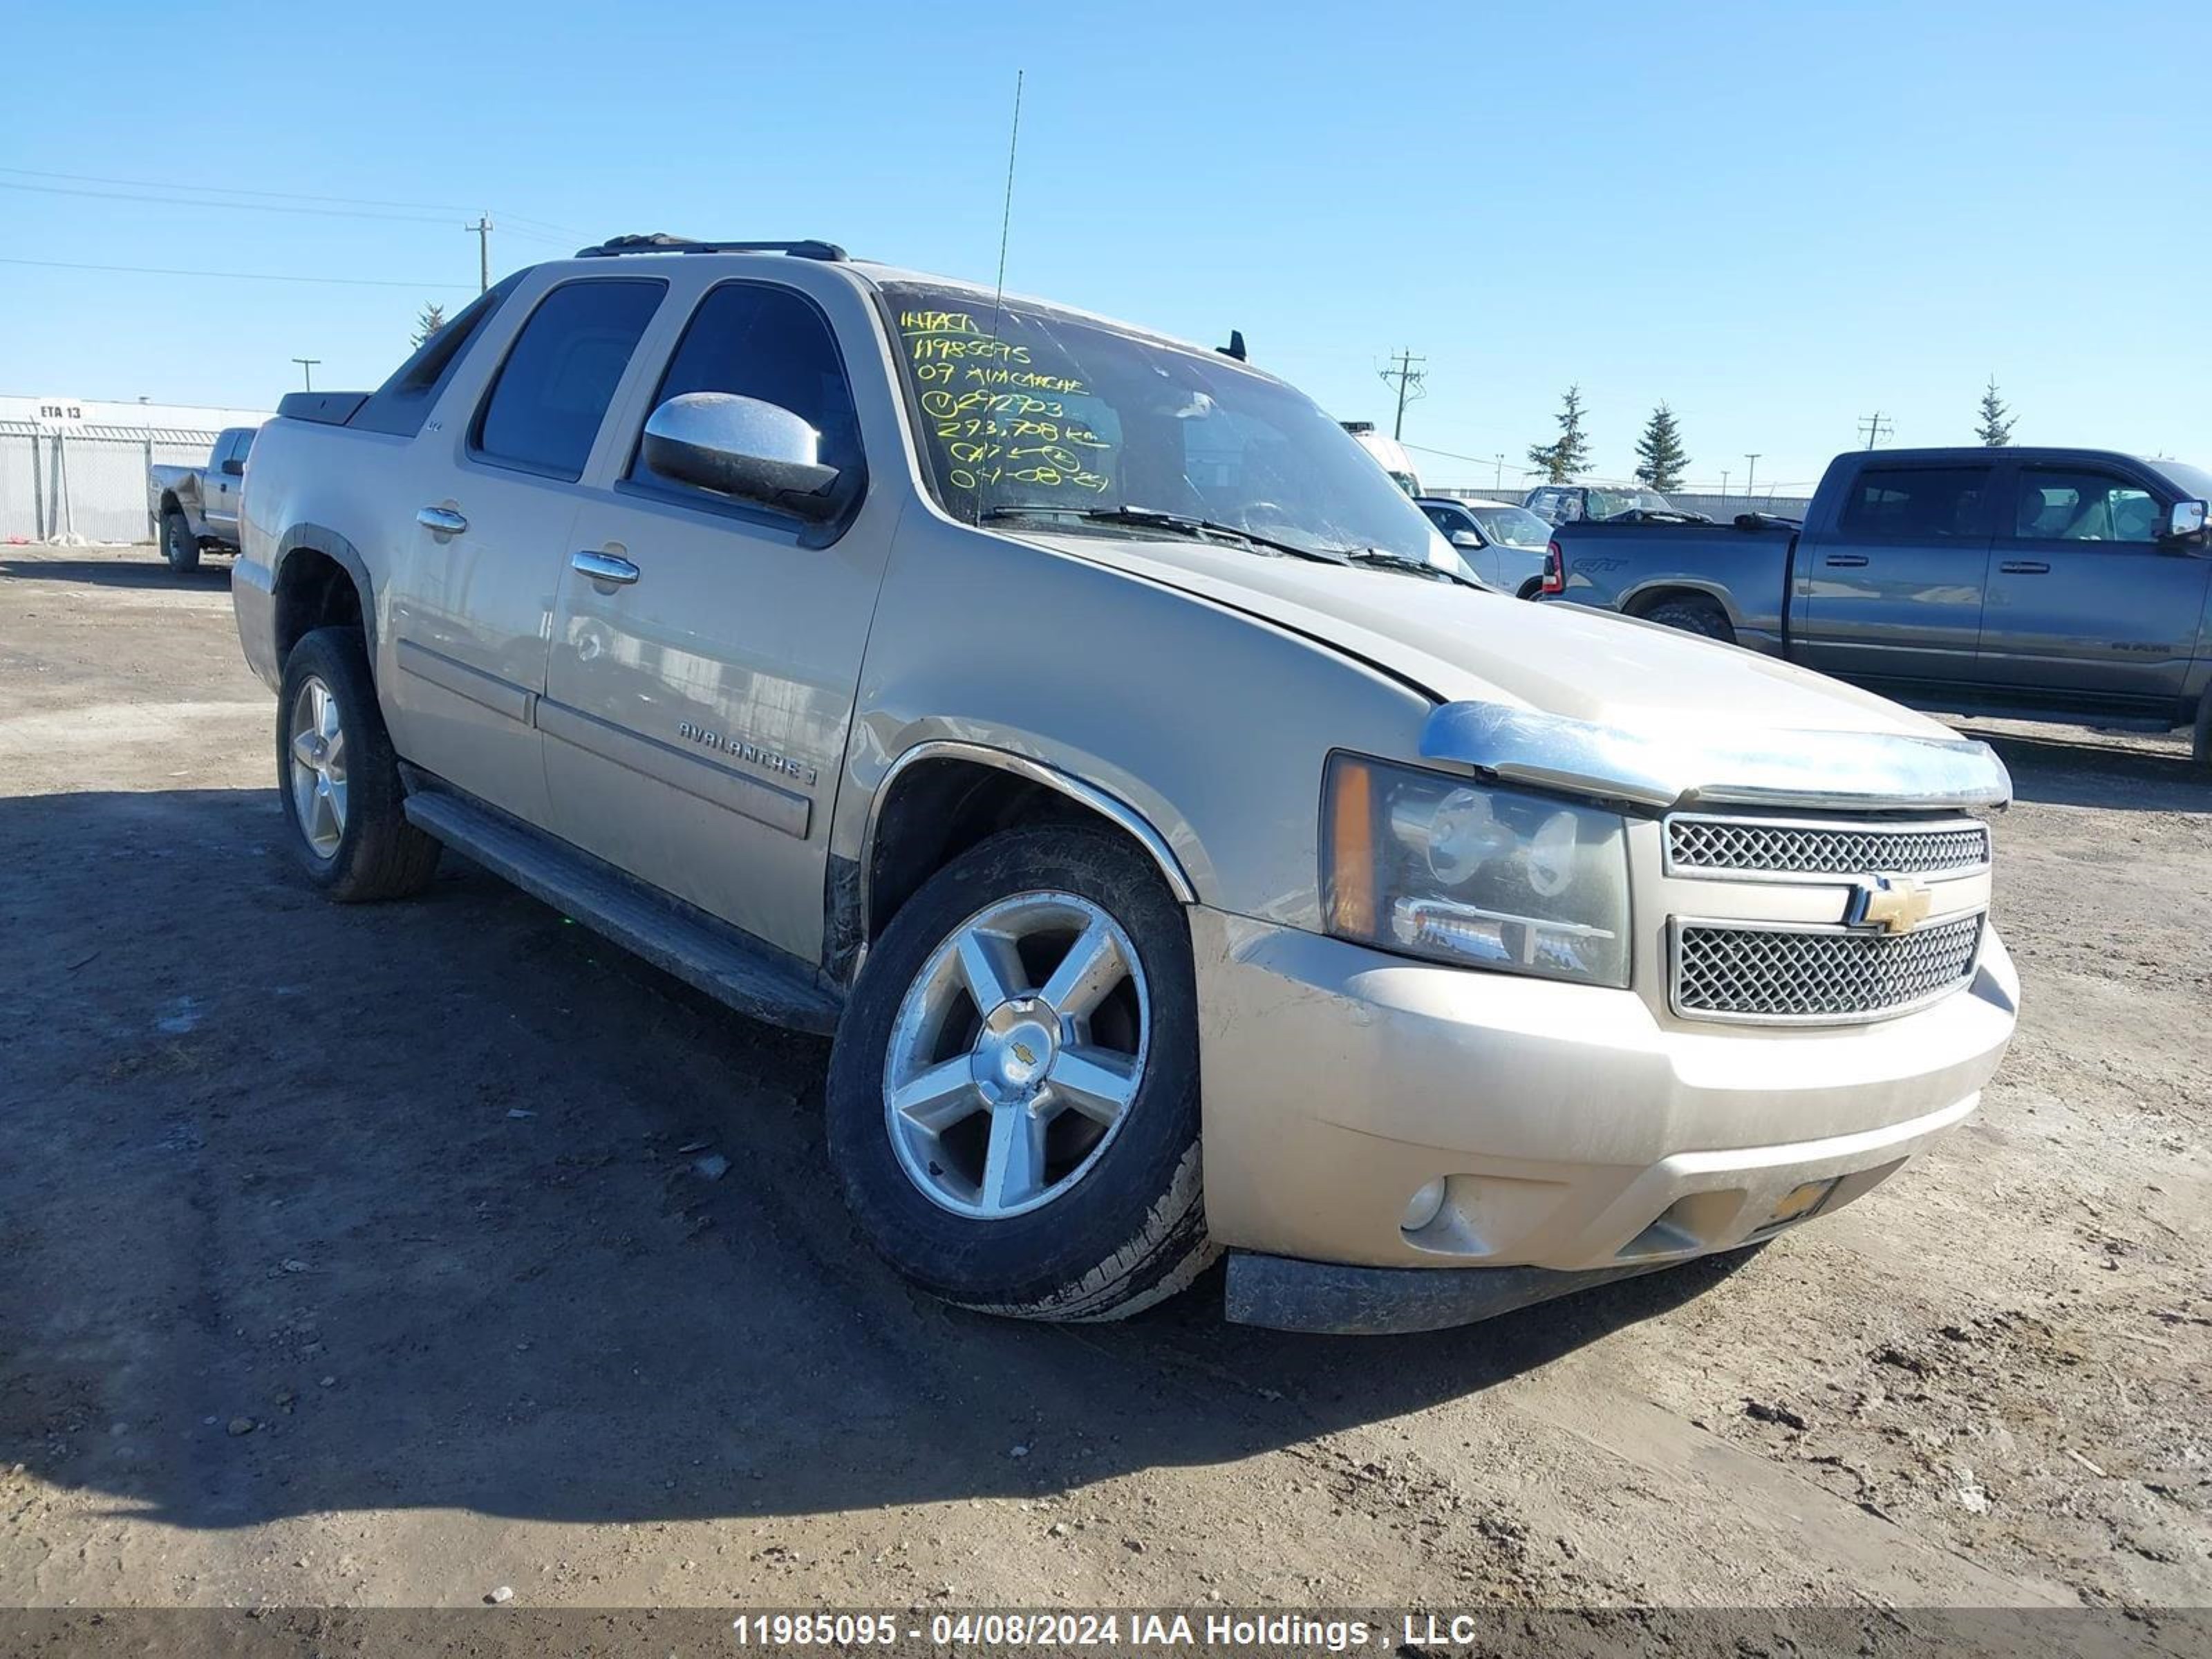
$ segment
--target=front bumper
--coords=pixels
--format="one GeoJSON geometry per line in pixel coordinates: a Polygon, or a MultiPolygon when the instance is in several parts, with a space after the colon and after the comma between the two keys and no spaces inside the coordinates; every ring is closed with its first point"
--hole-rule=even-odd
{"type": "Polygon", "coordinates": [[[1194,906],[1190,912],[1198,978],[1207,1213],[1213,1237],[1231,1249],[1310,1262],[1387,1268],[1530,1267],[1604,1276],[1752,1243],[1786,1223],[1810,1186],[1828,1183],[1811,1212],[1826,1213],[1860,1196],[1971,1113],[2011,1036],[2018,1001],[2017,977],[1993,929],[1971,984],[1928,1009],[1870,1025],[1810,1028],[1702,1025],[1658,1014],[1638,994],[1412,962],[1319,935],[1194,906]],[[1442,1179],[1446,1198],[1435,1219],[1409,1233],[1401,1226],[1414,1193],[1442,1179]]]}

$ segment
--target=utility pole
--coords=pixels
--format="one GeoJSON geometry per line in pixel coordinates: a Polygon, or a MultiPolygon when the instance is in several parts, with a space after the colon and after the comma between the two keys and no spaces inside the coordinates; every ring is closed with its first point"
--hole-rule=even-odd
{"type": "Polygon", "coordinates": [[[1502,493],[1502,478],[1503,466],[1505,457],[1503,453],[1497,453],[1495,456],[1496,465],[1494,483],[1494,490],[1502,493]]]}
{"type": "Polygon", "coordinates": [[[1755,462],[1762,453],[1747,453],[1747,504],[1750,503],[1754,497],[1755,462]]]}
{"type": "Polygon", "coordinates": [[[306,390],[312,391],[312,367],[318,365],[321,360],[305,357],[295,357],[290,360],[301,366],[303,370],[303,384],[306,390]]]}
{"type": "Polygon", "coordinates": [[[1866,441],[1865,447],[1869,451],[1875,447],[1879,440],[1893,434],[1894,425],[1878,410],[1871,416],[1860,418],[1858,424],[1860,434],[1866,441]]]}
{"type": "Polygon", "coordinates": [[[1407,402],[1421,396],[1426,372],[1414,366],[1425,362],[1425,357],[1415,357],[1408,351],[1401,351],[1393,362],[1393,367],[1378,371],[1386,386],[1395,381],[1397,400],[1393,440],[1401,440],[1404,413],[1407,402]]]}
{"type": "Polygon", "coordinates": [[[1722,500],[1724,507],[1729,499],[1729,481],[1731,475],[1729,470],[1724,469],[1721,472],[1722,486],[1722,500]]]}
{"type": "Polygon", "coordinates": [[[479,220],[473,225],[463,226],[464,230],[476,234],[479,236],[480,269],[480,294],[489,289],[489,234],[495,228],[486,214],[480,214],[479,220]]]}

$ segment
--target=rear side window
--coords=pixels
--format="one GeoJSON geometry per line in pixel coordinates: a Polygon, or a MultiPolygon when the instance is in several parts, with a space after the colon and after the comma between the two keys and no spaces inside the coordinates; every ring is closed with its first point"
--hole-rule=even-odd
{"type": "Polygon", "coordinates": [[[1988,468],[1870,468],[1861,473],[1845,500],[1838,522],[1839,530],[1847,534],[1910,538],[1937,538],[1987,533],[1983,507],[1991,477],[1988,468]]]}
{"type": "Polygon", "coordinates": [[[615,390],[665,289],[658,280],[585,280],[567,283],[548,294],[525,323],[483,404],[472,435],[471,452],[483,459],[566,480],[579,478],[615,390]]]}
{"type": "MultiPolygon", "coordinates": [[[[733,393],[775,404],[800,416],[820,434],[817,459],[842,473],[848,490],[860,481],[863,460],[854,400],[847,375],[828,324],[811,302],[793,291],[758,283],[731,283],[712,289],[695,311],[651,403],[653,409],[680,395],[704,392],[733,393]]],[[[629,474],[634,479],[695,494],[691,487],[659,477],[647,464],[640,448],[629,474]]]]}

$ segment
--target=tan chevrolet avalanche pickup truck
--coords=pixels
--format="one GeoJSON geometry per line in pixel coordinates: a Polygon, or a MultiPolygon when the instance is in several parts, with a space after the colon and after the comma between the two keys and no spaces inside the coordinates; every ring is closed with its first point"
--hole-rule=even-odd
{"type": "Polygon", "coordinates": [[[1992,926],[1989,827],[2011,786],[1990,750],[1887,702],[1770,659],[1607,614],[1524,605],[1477,583],[1413,501],[1312,402],[1241,359],[1056,306],[848,258],[835,246],[624,238],[501,283],[370,394],[295,394],[259,436],[246,477],[234,605],[246,659],[279,697],[275,750],[284,818],[311,882],[341,902],[418,893],[448,845],[750,1016],[834,1035],[825,1138],[858,1233],[913,1282],[965,1306],[1054,1320],[1121,1316],[1175,1293],[1224,1251],[1229,1316],[1292,1329],[1429,1329],[1769,1237],[1861,1197],[1972,1112],[2014,1027],[2017,979],[1992,926]]]}

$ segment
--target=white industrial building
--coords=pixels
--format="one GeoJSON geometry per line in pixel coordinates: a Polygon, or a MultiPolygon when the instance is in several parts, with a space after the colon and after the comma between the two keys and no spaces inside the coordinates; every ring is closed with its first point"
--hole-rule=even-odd
{"type": "Polygon", "coordinates": [[[203,464],[216,435],[225,427],[262,424],[270,410],[38,394],[0,394],[0,542],[133,542],[151,539],[155,527],[147,475],[154,465],[203,464]]]}

